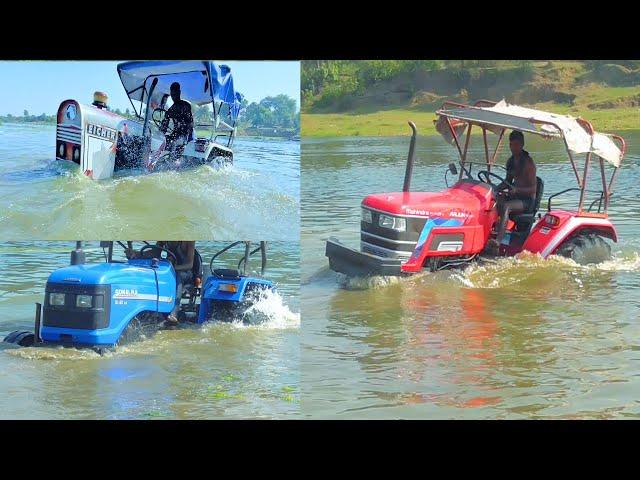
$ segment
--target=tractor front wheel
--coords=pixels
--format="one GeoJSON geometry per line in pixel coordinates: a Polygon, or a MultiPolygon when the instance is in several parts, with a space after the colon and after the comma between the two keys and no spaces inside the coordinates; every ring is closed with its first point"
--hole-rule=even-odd
{"type": "Polygon", "coordinates": [[[591,264],[596,264],[611,259],[611,250],[610,246],[601,236],[591,233],[586,234],[578,234],[563,242],[560,247],[556,250],[555,254],[569,258],[582,265],[591,264]]]}

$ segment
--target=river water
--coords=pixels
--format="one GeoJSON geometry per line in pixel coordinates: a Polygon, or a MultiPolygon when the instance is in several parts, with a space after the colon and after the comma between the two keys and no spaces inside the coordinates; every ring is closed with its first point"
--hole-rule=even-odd
{"type": "MultiPolygon", "coordinates": [[[[408,147],[408,138],[368,138],[302,139],[302,227],[301,231],[303,328],[301,343],[302,413],[309,418],[479,418],[500,419],[567,418],[640,418],[640,185],[640,132],[625,132],[629,149],[619,175],[609,212],[619,234],[619,243],[612,245],[614,260],[587,268],[556,257],[545,261],[531,255],[499,260],[494,266],[472,266],[468,270],[421,275],[401,280],[378,277],[366,281],[342,278],[329,270],[324,251],[324,241],[333,234],[351,246],[359,246],[360,201],[366,194],[401,190],[408,147]]],[[[422,137],[418,140],[412,190],[433,191],[443,189],[446,164],[458,160],[456,150],[437,137],[422,137]]],[[[527,137],[527,147],[538,167],[538,174],[545,182],[544,207],[549,194],[577,185],[562,143],[527,137]]],[[[471,159],[482,160],[484,153],[480,136],[472,140],[471,159]]],[[[577,196],[567,195],[554,200],[554,205],[569,208],[577,204],[577,196]]],[[[508,154],[503,150],[499,162],[504,164],[508,154]]],[[[590,187],[599,188],[594,175],[590,187]]]]}
{"type": "Polygon", "coordinates": [[[73,238],[165,238],[169,239],[200,238],[218,239],[255,238],[255,232],[261,238],[298,241],[300,201],[299,142],[240,138],[234,143],[234,165],[218,170],[208,166],[177,172],[159,172],[148,174],[141,172],[118,172],[114,178],[95,182],[81,174],[76,165],[55,160],[55,125],[25,125],[0,123],[0,228],[4,239],[23,240],[33,239],[66,240],[73,238]]]}
{"type": "MultiPolygon", "coordinates": [[[[267,296],[254,306],[265,323],[257,325],[210,323],[201,328],[161,331],[145,340],[120,347],[102,357],[92,351],[66,348],[21,348],[0,342],[0,419],[177,419],[242,418],[286,418],[298,416],[300,404],[299,371],[299,329],[300,325],[299,284],[299,244],[292,242],[269,242],[266,277],[277,283],[278,294],[267,296]]],[[[12,242],[0,244],[0,338],[16,329],[33,329],[34,303],[42,300],[46,280],[50,272],[68,264],[73,242],[40,242],[12,242]]],[[[198,242],[197,246],[205,261],[226,244],[213,242],[198,242]]],[[[97,242],[89,242],[85,247],[87,262],[104,261],[97,242]]],[[[242,254],[241,249],[229,258],[237,260],[242,254]]]]}

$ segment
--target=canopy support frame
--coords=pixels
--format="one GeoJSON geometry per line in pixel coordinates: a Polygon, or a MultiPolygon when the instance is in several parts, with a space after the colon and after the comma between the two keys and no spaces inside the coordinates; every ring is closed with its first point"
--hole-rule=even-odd
{"type": "MultiPolygon", "coordinates": [[[[502,125],[499,138],[491,160],[489,160],[488,149],[488,142],[486,132],[486,127],[483,123],[459,119],[468,124],[465,141],[464,152],[462,149],[457,135],[451,124],[451,120],[454,116],[436,112],[444,117],[455,142],[463,167],[466,161],[472,125],[476,124],[482,128],[485,156],[489,170],[496,159],[505,132],[507,128],[502,125]]],[[[593,152],[589,151],[586,155],[583,174],[581,179],[576,164],[562,129],[553,122],[532,118],[528,121],[533,124],[550,125],[558,131],[558,136],[562,139],[569,157],[576,180],[581,193],[578,208],[578,216],[583,213],[584,200],[590,164],[593,152]]],[[[598,155],[602,180],[604,205],[604,214],[606,215],[610,198],[613,192],[612,188],[619,169],[619,167],[615,166],[607,186],[604,159],[598,155]]],[[[481,100],[472,105],[466,105],[455,102],[445,101],[440,110],[448,106],[473,109],[479,109],[482,102],[494,106],[496,102],[481,100]]],[[[575,120],[590,136],[592,151],[595,132],[590,122],[579,118],[575,120]]],[[[617,135],[606,134],[620,143],[621,159],[624,155],[626,150],[626,144],[623,138],[617,135]]],[[[461,181],[464,167],[458,176],[461,181]]]]}

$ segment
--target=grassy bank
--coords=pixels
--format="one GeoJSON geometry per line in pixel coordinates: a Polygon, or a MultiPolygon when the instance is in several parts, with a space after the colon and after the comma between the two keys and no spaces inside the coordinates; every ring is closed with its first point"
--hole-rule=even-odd
{"type": "Polygon", "coordinates": [[[428,62],[398,61],[308,61],[303,63],[303,83],[302,134],[309,137],[409,135],[408,120],[415,121],[421,135],[436,134],[434,127],[435,112],[446,99],[462,103],[470,103],[481,98],[498,100],[504,98],[510,103],[588,119],[598,131],[613,132],[640,129],[640,62],[610,61],[537,61],[533,62],[489,61],[432,61],[428,62]]]}
{"type": "MultiPolygon", "coordinates": [[[[316,114],[302,113],[301,118],[302,137],[378,136],[399,136],[410,135],[411,131],[406,121],[412,120],[416,125],[420,135],[437,135],[433,121],[436,117],[434,112],[421,111],[408,109],[394,109],[362,114],[353,114],[349,113],[341,114],[316,114]]],[[[583,109],[576,111],[567,106],[552,104],[541,104],[534,107],[558,113],[584,117],[591,122],[596,130],[603,132],[614,133],[626,130],[640,130],[640,109],[634,107],[598,110],[583,109]]]]}

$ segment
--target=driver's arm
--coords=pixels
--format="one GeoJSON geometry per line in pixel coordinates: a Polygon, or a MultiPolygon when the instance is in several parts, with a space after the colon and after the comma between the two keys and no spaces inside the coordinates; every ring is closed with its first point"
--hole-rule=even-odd
{"type": "Polygon", "coordinates": [[[514,170],[511,165],[510,163],[511,159],[507,162],[506,167],[507,173],[505,179],[505,181],[500,183],[497,187],[497,191],[508,189],[510,189],[509,184],[513,184],[514,176],[513,171],[514,173],[514,170]]]}

